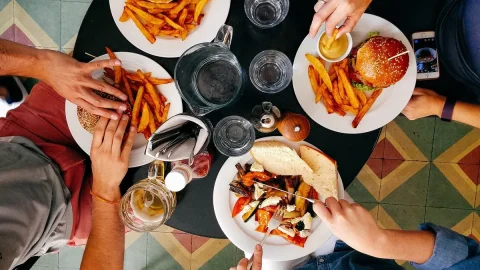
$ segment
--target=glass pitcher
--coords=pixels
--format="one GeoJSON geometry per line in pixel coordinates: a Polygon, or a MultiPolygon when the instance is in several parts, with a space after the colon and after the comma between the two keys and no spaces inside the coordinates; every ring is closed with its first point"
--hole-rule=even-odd
{"type": "Polygon", "coordinates": [[[212,43],[201,43],[194,46],[189,49],[181,56],[176,65],[174,73],[175,83],[183,99],[188,105],[193,113],[200,116],[204,115],[212,111],[226,106],[232,103],[240,94],[243,81],[243,73],[239,62],[233,53],[229,49],[232,41],[233,31],[233,27],[224,24],[219,30],[216,37],[212,43]]]}
{"type": "Polygon", "coordinates": [[[176,194],[167,189],[164,183],[164,165],[163,161],[155,161],[150,164],[148,178],[140,181],[131,187],[127,191],[120,201],[119,214],[123,224],[132,230],[139,232],[145,232],[152,231],[165,223],[171,216],[176,206],[176,194]]]}

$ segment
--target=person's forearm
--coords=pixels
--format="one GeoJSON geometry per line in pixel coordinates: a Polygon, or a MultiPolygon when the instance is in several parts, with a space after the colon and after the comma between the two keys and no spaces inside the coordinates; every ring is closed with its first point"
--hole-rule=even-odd
{"type": "Polygon", "coordinates": [[[384,230],[384,233],[379,238],[375,250],[375,254],[369,254],[369,255],[380,258],[410,261],[419,264],[423,264],[432,256],[435,244],[435,236],[432,232],[426,231],[412,231],[390,230],[384,230]]]}
{"type": "MultiPolygon", "coordinates": [[[[92,198],[93,202],[92,219],[92,227],[86,247],[81,265],[81,269],[111,269],[113,270],[118,269],[123,270],[125,237],[125,228],[120,219],[118,212],[118,205],[109,204],[101,201],[96,198],[92,198]]],[[[119,201],[120,197],[120,191],[102,198],[111,201],[119,201]]],[[[95,194],[95,187],[93,191],[95,194]]]]}
{"type": "Polygon", "coordinates": [[[43,71],[47,70],[48,50],[41,50],[30,47],[13,42],[2,39],[0,39],[0,76],[7,75],[13,75],[18,76],[31,77],[43,80],[44,75],[43,71]]]}
{"type": "Polygon", "coordinates": [[[455,105],[453,114],[452,119],[453,120],[467,124],[477,128],[480,128],[480,105],[476,105],[462,102],[457,102],[455,105]]]}

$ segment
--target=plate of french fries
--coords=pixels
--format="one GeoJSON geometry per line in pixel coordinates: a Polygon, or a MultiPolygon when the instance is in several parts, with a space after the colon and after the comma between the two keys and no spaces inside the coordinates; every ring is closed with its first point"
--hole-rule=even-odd
{"type": "Polygon", "coordinates": [[[212,41],[215,37],[219,28],[224,24],[227,18],[230,7],[230,0],[110,0],[110,8],[115,22],[120,31],[130,43],[143,51],[156,56],[173,58],[178,57],[189,48],[199,43],[208,42],[212,41]]]}
{"type": "MultiPolygon", "coordinates": [[[[169,118],[183,112],[182,100],[172,78],[164,68],[154,61],[142,55],[126,52],[113,52],[106,47],[107,54],[97,57],[91,61],[98,61],[108,59],[118,59],[122,61],[122,67],[106,68],[102,70],[97,70],[92,73],[93,79],[102,80],[116,87],[126,94],[128,98],[126,102],[128,109],[125,113],[129,116],[130,125],[137,127],[137,131],[129,162],[129,167],[137,167],[147,164],[154,159],[144,154],[148,138],[169,118]]],[[[83,109],[66,100],[65,111],[68,126],[73,137],[82,150],[89,154],[93,137],[92,133],[98,117],[83,111],[83,109]]]]}
{"type": "MultiPolygon", "coordinates": [[[[294,61],[292,81],[296,97],[304,111],[316,122],[324,127],[337,132],[351,134],[364,133],[381,128],[399,115],[408,102],[413,92],[416,81],[415,57],[409,41],[403,33],[394,25],[385,19],[369,14],[364,14],[351,33],[354,47],[365,41],[370,32],[380,31],[382,36],[395,38],[403,43],[409,51],[409,67],[404,77],[395,84],[387,88],[369,92],[360,90],[353,86],[349,77],[349,57],[340,62],[332,63],[326,62],[317,54],[318,37],[314,38],[307,36],[299,47],[294,61]]],[[[319,30],[319,34],[324,31],[325,25],[319,30]]]]}

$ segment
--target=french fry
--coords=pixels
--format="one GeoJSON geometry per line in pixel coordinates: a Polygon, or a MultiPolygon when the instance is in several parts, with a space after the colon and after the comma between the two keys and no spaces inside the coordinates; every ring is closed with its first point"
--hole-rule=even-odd
{"type": "Polygon", "coordinates": [[[146,140],[148,141],[152,134],[149,129],[145,129],[143,133],[146,140]]]}
{"type": "Polygon", "coordinates": [[[338,84],[336,80],[333,84],[333,92],[332,90],[333,97],[338,106],[341,106],[343,103],[342,98],[341,98],[339,93],[338,84]]]}
{"type": "Polygon", "coordinates": [[[336,65],[336,63],[332,63],[329,68],[328,70],[328,74],[331,75],[336,73],[334,68],[336,65]]]}
{"type": "Polygon", "coordinates": [[[199,0],[191,0],[190,3],[191,4],[197,4],[201,1],[199,0]]]}
{"type": "Polygon", "coordinates": [[[156,25],[150,24],[146,24],[145,27],[151,34],[155,36],[159,35],[160,30],[163,25],[156,25]]]}
{"type": "Polygon", "coordinates": [[[142,10],[142,9],[136,7],[136,6],[127,3],[126,6],[141,18],[145,20],[145,21],[149,23],[158,25],[162,25],[165,23],[164,20],[158,18],[149,13],[142,10]]]}
{"type": "Polygon", "coordinates": [[[185,20],[185,24],[192,24],[193,22],[194,16],[193,18],[193,13],[189,12],[187,15],[187,16],[185,20]]]}
{"type": "Polygon", "coordinates": [[[194,16],[194,20],[198,25],[199,23],[199,18],[201,14],[204,7],[208,0],[200,0],[196,6],[195,9],[194,16]]]}
{"type": "MultiPolygon", "coordinates": [[[[121,67],[119,66],[114,66],[113,68],[115,76],[114,79],[115,84],[119,84],[122,78],[121,67]]],[[[106,47],[105,48],[111,60],[112,59],[117,59],[116,55],[113,52],[110,48],[106,47]]]]}
{"type": "MultiPolygon", "coordinates": [[[[154,115],[150,109],[151,108],[149,108],[149,112],[150,114],[149,119],[149,123],[148,125],[149,129],[152,134],[156,131],[157,127],[156,128],[155,122],[154,115]]],[[[147,107],[149,107],[149,106],[147,104],[147,107]]]]}
{"type": "Polygon", "coordinates": [[[204,14],[201,14],[199,17],[198,22],[197,20],[197,25],[200,25],[202,20],[204,16],[204,14]]]}
{"type": "Polygon", "coordinates": [[[142,110],[142,114],[139,125],[138,126],[138,132],[141,133],[143,132],[148,125],[149,123],[150,111],[149,113],[148,105],[145,103],[143,103],[142,110]]]}
{"type": "Polygon", "coordinates": [[[162,120],[163,106],[162,106],[161,110],[159,110],[155,109],[155,103],[154,103],[152,98],[147,94],[145,94],[144,97],[145,102],[150,106],[151,110],[153,113],[155,117],[155,121],[156,120],[160,122],[161,118],[162,120]]]}
{"type": "Polygon", "coordinates": [[[340,97],[343,99],[345,99],[345,92],[343,84],[341,80],[338,80],[338,86],[340,97]]]}
{"type": "Polygon", "coordinates": [[[123,82],[125,87],[126,93],[129,99],[130,104],[132,105],[136,102],[135,101],[133,97],[133,94],[131,90],[130,83],[129,84],[128,80],[126,76],[126,72],[125,69],[121,68],[121,73],[123,82]]]}
{"type": "Polygon", "coordinates": [[[160,36],[164,36],[179,37],[180,35],[180,31],[178,30],[172,29],[174,30],[160,30],[159,35],[160,36]]]}
{"type": "Polygon", "coordinates": [[[185,30],[184,28],[173,21],[173,20],[166,16],[162,14],[158,14],[158,16],[163,18],[167,24],[173,28],[174,29],[181,30],[185,30]]]}
{"type": "Polygon", "coordinates": [[[352,127],[355,128],[357,128],[359,124],[365,115],[371,107],[375,101],[382,92],[384,90],[380,89],[375,91],[374,91],[372,95],[367,101],[367,102],[360,110],[356,116],[352,123],[352,127]]]}
{"type": "Polygon", "coordinates": [[[367,101],[367,98],[365,94],[361,91],[355,88],[353,88],[356,95],[359,99],[362,105],[365,105],[367,101]]]}
{"type": "Polygon", "coordinates": [[[324,83],[331,92],[332,90],[332,83],[328,74],[328,73],[325,68],[322,64],[317,58],[312,55],[308,54],[306,54],[306,57],[311,64],[313,65],[314,69],[318,72],[324,83]]]}
{"type": "Polygon", "coordinates": [[[148,13],[152,14],[156,14],[163,13],[171,9],[165,8],[155,8],[153,9],[148,9],[148,13]]]}
{"type": "Polygon", "coordinates": [[[343,60],[342,61],[339,66],[343,69],[346,70],[348,62],[348,58],[346,58],[343,60]]]}
{"type": "Polygon", "coordinates": [[[156,90],[152,84],[148,81],[144,75],[141,70],[137,70],[137,74],[142,78],[145,84],[146,89],[149,94],[152,98],[155,105],[155,108],[153,109],[159,110],[161,109],[160,100],[159,96],[156,90]]]}
{"type": "Polygon", "coordinates": [[[181,13],[180,14],[178,21],[178,24],[182,26],[186,25],[185,24],[185,21],[188,14],[188,9],[183,9],[181,13]]]}
{"type": "Polygon", "coordinates": [[[165,121],[167,120],[170,106],[170,103],[167,103],[164,108],[163,110],[161,122],[160,120],[161,123],[167,122],[165,121]]]}
{"type": "Polygon", "coordinates": [[[156,39],[144,26],[131,10],[127,8],[125,8],[125,10],[129,16],[134,22],[136,24],[137,28],[139,28],[141,32],[147,39],[151,44],[155,43],[156,39]]]}
{"type": "Polygon", "coordinates": [[[354,108],[348,105],[342,105],[341,107],[345,112],[349,112],[355,115],[358,114],[358,109],[354,109],[354,108]]]}
{"type": "Polygon", "coordinates": [[[173,8],[179,4],[175,3],[153,3],[150,1],[136,1],[136,4],[141,7],[148,9],[162,9],[169,10],[173,8]]]}
{"type": "Polygon", "coordinates": [[[194,30],[196,27],[196,25],[192,24],[187,24],[185,25],[187,30],[188,32],[189,30],[189,32],[194,30]]]}
{"type": "Polygon", "coordinates": [[[339,79],[342,80],[342,83],[344,87],[346,93],[351,104],[353,108],[358,109],[360,105],[360,102],[357,97],[349,80],[346,75],[344,70],[342,69],[338,69],[337,67],[336,71],[338,72],[339,79]]]}
{"type": "Polygon", "coordinates": [[[321,93],[319,93],[318,89],[319,87],[318,82],[318,78],[317,80],[318,75],[314,69],[313,66],[310,65],[308,69],[308,74],[312,88],[316,98],[315,99],[315,103],[318,103],[321,99],[321,93]]]}
{"type": "Polygon", "coordinates": [[[325,47],[327,50],[331,48],[331,46],[336,39],[336,37],[338,33],[338,29],[336,28],[334,31],[332,36],[328,38],[326,42],[325,47]]]}
{"type": "Polygon", "coordinates": [[[132,111],[132,115],[131,124],[132,125],[136,127],[138,126],[139,116],[141,104],[142,99],[144,91],[144,86],[140,86],[138,91],[132,111]]]}
{"type": "Polygon", "coordinates": [[[124,10],[122,13],[121,17],[119,19],[120,22],[125,22],[129,20],[129,17],[126,11],[125,12],[125,7],[124,10]]]}
{"type": "Polygon", "coordinates": [[[171,83],[174,81],[173,78],[167,79],[161,79],[153,77],[147,77],[147,80],[154,85],[159,85],[171,83]]]}
{"type": "Polygon", "coordinates": [[[191,0],[180,0],[177,5],[168,12],[170,14],[177,14],[189,4],[191,0]]]}

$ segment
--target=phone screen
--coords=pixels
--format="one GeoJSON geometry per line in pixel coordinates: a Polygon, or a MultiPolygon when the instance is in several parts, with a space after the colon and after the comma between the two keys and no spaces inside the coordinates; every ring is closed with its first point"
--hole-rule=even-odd
{"type": "Polygon", "coordinates": [[[414,39],[414,48],[417,65],[417,73],[430,73],[439,71],[437,57],[437,51],[435,39],[433,36],[428,38],[414,39]]]}

